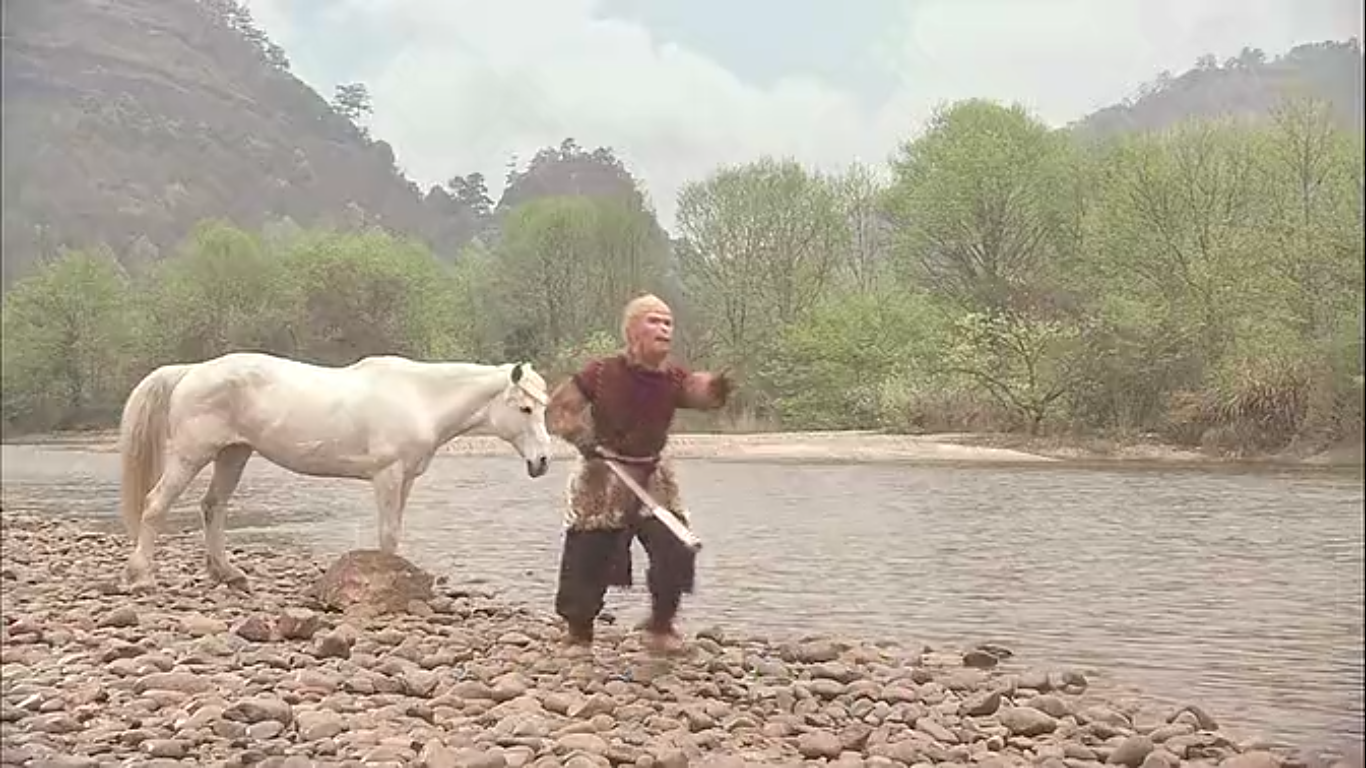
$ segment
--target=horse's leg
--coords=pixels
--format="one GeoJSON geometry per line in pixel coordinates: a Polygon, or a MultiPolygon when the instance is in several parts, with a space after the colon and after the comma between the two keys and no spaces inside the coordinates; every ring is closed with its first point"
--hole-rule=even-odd
{"type": "Polygon", "coordinates": [[[148,495],[137,544],[128,562],[127,571],[130,588],[136,591],[149,590],[154,587],[154,561],[156,532],[169,509],[203,468],[208,464],[211,458],[191,456],[168,456],[161,477],[148,495]]]}
{"type": "Polygon", "coordinates": [[[402,482],[397,515],[398,526],[397,527],[397,534],[401,536],[403,529],[407,503],[415,479],[412,475],[405,473],[404,478],[402,482]]]}
{"type": "Polygon", "coordinates": [[[411,484],[402,465],[396,463],[377,474],[372,480],[378,516],[379,530],[379,547],[382,552],[389,554],[396,554],[402,528],[402,511],[408,488],[411,484]]]}
{"type": "Polygon", "coordinates": [[[219,452],[215,459],[211,481],[201,501],[201,509],[204,527],[207,567],[211,579],[243,592],[250,592],[245,573],[228,562],[225,546],[225,522],[228,502],[240,481],[244,470],[253,452],[249,445],[238,444],[226,447],[219,452]]]}

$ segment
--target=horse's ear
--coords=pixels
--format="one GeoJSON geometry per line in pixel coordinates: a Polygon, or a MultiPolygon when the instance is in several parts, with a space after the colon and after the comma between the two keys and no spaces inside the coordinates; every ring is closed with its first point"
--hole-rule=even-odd
{"type": "Polygon", "coordinates": [[[519,383],[523,375],[523,368],[526,363],[518,362],[511,371],[511,380],[513,384],[519,383]]]}

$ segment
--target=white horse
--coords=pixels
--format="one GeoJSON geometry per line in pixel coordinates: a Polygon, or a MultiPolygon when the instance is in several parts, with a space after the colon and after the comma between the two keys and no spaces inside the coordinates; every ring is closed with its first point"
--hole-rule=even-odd
{"type": "Polygon", "coordinates": [[[126,575],[133,589],[152,589],[156,525],[204,467],[214,464],[211,482],[201,502],[209,577],[248,592],[245,574],[227,561],[224,537],[225,508],[253,451],[293,473],[316,477],[370,480],[377,504],[380,550],[393,554],[398,548],[404,508],[414,480],[426,471],[436,450],[455,436],[483,426],[517,450],[533,479],[547,473],[551,443],[545,424],[546,389],[544,379],[527,364],[429,363],[392,356],[368,357],[346,367],[322,367],[261,353],[236,352],[199,363],[163,365],[150,373],[131,391],[121,417],[119,446],[122,456],[122,517],[136,545],[129,558],[126,575]]]}

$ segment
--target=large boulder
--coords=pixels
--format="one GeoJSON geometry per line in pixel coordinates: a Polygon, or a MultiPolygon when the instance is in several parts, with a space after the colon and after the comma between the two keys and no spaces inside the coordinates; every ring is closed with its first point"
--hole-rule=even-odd
{"type": "Polygon", "coordinates": [[[425,603],[433,598],[434,577],[400,556],[368,549],[351,551],[343,554],[313,586],[313,595],[323,607],[339,611],[372,614],[405,612],[414,601],[425,603]]]}

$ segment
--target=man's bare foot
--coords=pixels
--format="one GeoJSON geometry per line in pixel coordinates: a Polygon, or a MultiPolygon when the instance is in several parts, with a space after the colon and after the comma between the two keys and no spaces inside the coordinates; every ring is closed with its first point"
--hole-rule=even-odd
{"type": "Polygon", "coordinates": [[[586,628],[582,627],[568,626],[563,641],[564,645],[570,648],[591,648],[593,641],[593,631],[591,625],[586,628]]]}
{"type": "Polygon", "coordinates": [[[644,643],[645,647],[651,652],[663,655],[674,655],[682,653],[685,649],[685,645],[681,636],[673,628],[661,631],[649,629],[645,630],[644,643]]]}

